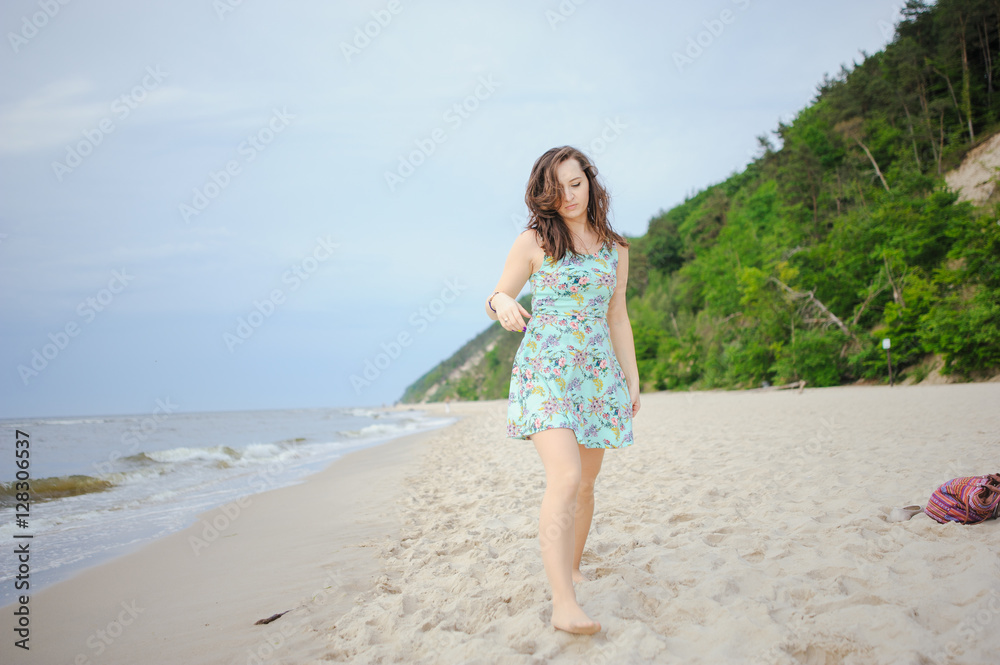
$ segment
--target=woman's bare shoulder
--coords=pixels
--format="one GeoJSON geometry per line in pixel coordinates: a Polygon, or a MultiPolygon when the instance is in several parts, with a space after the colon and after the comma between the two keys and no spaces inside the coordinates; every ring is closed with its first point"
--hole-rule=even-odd
{"type": "Polygon", "coordinates": [[[517,253],[530,263],[532,273],[536,271],[542,264],[545,255],[540,234],[534,229],[527,229],[518,235],[514,243],[514,248],[517,253]]]}
{"type": "Polygon", "coordinates": [[[618,252],[620,259],[627,261],[629,254],[629,247],[617,242],[614,245],[618,252]]]}
{"type": "Polygon", "coordinates": [[[529,265],[529,275],[537,271],[542,264],[545,256],[540,235],[535,229],[526,229],[518,235],[513,244],[512,253],[529,265]]]}
{"type": "Polygon", "coordinates": [[[526,229],[520,233],[517,239],[517,242],[522,243],[527,249],[542,248],[542,241],[540,233],[535,229],[526,229]]]}

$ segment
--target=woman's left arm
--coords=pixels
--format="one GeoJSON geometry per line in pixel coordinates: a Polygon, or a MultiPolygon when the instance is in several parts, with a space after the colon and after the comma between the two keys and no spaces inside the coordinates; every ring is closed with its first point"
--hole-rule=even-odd
{"type": "Polygon", "coordinates": [[[626,290],[628,274],[628,248],[616,245],[618,252],[616,287],[610,302],[607,315],[612,345],[617,359],[624,373],[633,406],[633,412],[638,411],[639,399],[639,377],[632,330],[626,307],[626,290]]]}

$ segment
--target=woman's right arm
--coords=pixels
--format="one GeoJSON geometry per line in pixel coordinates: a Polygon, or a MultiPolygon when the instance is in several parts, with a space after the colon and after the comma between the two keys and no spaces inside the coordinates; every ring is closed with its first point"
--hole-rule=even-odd
{"type": "Polygon", "coordinates": [[[538,247],[534,230],[526,230],[516,238],[507,257],[502,274],[494,290],[499,292],[492,297],[492,309],[489,300],[485,306],[487,315],[493,320],[501,320],[501,324],[505,329],[521,331],[525,328],[525,321],[530,315],[515,299],[527,281],[532,271],[531,260],[538,247]],[[507,317],[506,322],[500,319],[507,317]]]}

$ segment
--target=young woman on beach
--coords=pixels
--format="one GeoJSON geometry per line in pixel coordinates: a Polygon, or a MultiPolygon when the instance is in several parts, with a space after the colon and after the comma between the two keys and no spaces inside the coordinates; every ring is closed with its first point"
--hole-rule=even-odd
{"type": "Polygon", "coordinates": [[[537,160],[530,175],[525,198],[530,214],[528,228],[515,239],[495,291],[486,302],[487,315],[509,331],[525,333],[514,360],[509,391],[507,437],[533,441],[546,473],[546,488],[541,506],[539,530],[543,563],[552,591],[552,626],[572,633],[593,634],[602,628],[578,604],[573,583],[586,580],[579,567],[594,512],[594,485],[607,448],[623,448],[633,443],[632,420],[640,408],[639,381],[632,330],[624,302],[628,270],[628,241],[612,230],[608,220],[609,196],[597,179],[597,169],[581,151],[565,146],[547,151],[537,160]],[[528,313],[515,299],[530,278],[532,291],[532,313],[528,313]]]}

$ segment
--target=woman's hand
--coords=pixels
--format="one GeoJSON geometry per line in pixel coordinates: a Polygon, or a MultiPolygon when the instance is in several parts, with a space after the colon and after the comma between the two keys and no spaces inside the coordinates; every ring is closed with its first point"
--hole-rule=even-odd
{"type": "Polygon", "coordinates": [[[638,385],[634,386],[636,387],[629,386],[629,390],[632,408],[632,416],[634,417],[638,412],[640,408],[640,395],[638,385]]]}
{"type": "Polygon", "coordinates": [[[531,316],[523,306],[507,294],[502,292],[495,295],[492,301],[497,313],[498,321],[506,330],[522,332],[527,328],[524,319],[531,316]]]}

